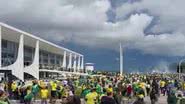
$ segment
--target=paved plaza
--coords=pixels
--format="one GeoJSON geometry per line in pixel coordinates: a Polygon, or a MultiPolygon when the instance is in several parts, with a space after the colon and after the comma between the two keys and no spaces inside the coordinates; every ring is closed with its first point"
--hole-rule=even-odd
{"type": "MultiPolygon", "coordinates": [[[[160,96],[159,101],[155,104],[167,104],[167,96],[160,96]]],[[[150,98],[148,97],[146,97],[145,100],[146,104],[151,104],[150,98]]]]}
{"type": "MultiPolygon", "coordinates": [[[[155,104],[167,104],[167,100],[166,102],[167,99],[167,96],[160,96],[159,101],[155,104]]],[[[131,104],[135,101],[133,100],[128,101],[128,99],[124,98],[123,98],[123,103],[121,104],[131,104]]],[[[150,99],[147,95],[147,97],[145,99],[146,104],[151,104],[150,99]]],[[[11,104],[20,104],[19,101],[13,100],[11,100],[11,104]]],[[[41,101],[40,100],[36,100],[36,101],[31,104],[41,104],[41,101]]],[[[61,101],[62,100],[56,100],[58,101],[54,104],[62,104],[61,101]]],[[[85,101],[82,99],[81,98],[82,104],[85,104],[85,101]]]]}

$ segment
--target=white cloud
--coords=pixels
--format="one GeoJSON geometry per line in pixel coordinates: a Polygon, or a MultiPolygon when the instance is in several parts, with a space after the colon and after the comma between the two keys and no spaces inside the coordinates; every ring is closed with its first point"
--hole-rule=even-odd
{"type": "Polygon", "coordinates": [[[104,23],[107,19],[107,17],[106,13],[110,6],[110,4],[108,0],[78,0],[78,2],[75,1],[77,0],[54,0],[56,1],[48,0],[26,0],[28,1],[22,0],[14,0],[14,2],[7,2],[7,0],[0,0],[0,10],[1,8],[0,17],[1,21],[7,21],[11,23],[25,25],[29,25],[34,26],[29,28],[34,28],[39,31],[52,33],[56,31],[56,33],[58,37],[57,39],[62,39],[65,37],[71,36],[71,34],[83,36],[84,35],[88,35],[87,33],[95,32],[97,31],[101,31],[103,28],[104,23]]]}
{"type": "Polygon", "coordinates": [[[185,1],[183,0],[141,0],[141,1],[133,3],[125,3],[120,7],[116,9],[117,18],[125,18],[126,16],[134,11],[135,12],[140,12],[145,10],[146,11],[152,15],[157,17],[158,19],[156,24],[152,29],[153,32],[157,32],[174,31],[183,31],[184,34],[185,32],[183,28],[185,25],[184,19],[185,17],[185,11],[184,13],[185,6],[184,8],[185,1]]]}
{"type": "Polygon", "coordinates": [[[185,50],[184,46],[185,46],[184,42],[185,38],[183,30],[181,26],[184,26],[185,24],[182,20],[185,16],[183,9],[183,3],[181,2],[174,1],[171,4],[171,0],[164,0],[165,2],[158,0],[143,0],[139,2],[128,4],[130,3],[126,3],[122,6],[116,9],[117,18],[125,18],[122,20],[117,21],[114,23],[108,22],[107,12],[111,7],[109,0],[78,0],[78,2],[75,0],[34,0],[14,0],[14,2],[7,2],[7,0],[0,0],[0,21],[7,22],[16,26],[23,29],[30,31],[34,33],[38,33],[42,34],[41,36],[51,40],[62,41],[72,41],[78,44],[94,47],[96,48],[99,47],[114,49],[118,47],[118,43],[121,41],[125,47],[137,49],[149,54],[167,55],[180,56],[184,56],[185,50]],[[165,34],[156,35],[154,38],[153,34],[145,36],[144,30],[150,25],[152,21],[157,15],[159,18],[158,24],[155,25],[152,29],[153,33],[164,31],[171,30],[173,34],[163,33],[165,34]],[[131,13],[134,11],[140,11],[145,9],[149,10],[150,14],[144,13],[136,14],[131,13]],[[128,14],[131,14],[129,17],[125,19],[128,14]]]}
{"type": "Polygon", "coordinates": [[[175,33],[173,34],[167,34],[155,35],[157,36],[151,35],[145,36],[143,40],[136,43],[134,48],[136,48],[144,51],[144,53],[148,53],[152,54],[151,53],[160,55],[177,56],[185,56],[185,42],[184,44],[185,36],[183,34],[179,33],[175,33]]]}

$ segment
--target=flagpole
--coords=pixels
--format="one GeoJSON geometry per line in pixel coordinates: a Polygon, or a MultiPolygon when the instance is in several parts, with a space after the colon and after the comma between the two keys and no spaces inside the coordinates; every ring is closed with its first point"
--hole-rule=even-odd
{"type": "Polygon", "coordinates": [[[122,77],[123,73],[123,52],[121,42],[120,44],[120,74],[122,77]]]}

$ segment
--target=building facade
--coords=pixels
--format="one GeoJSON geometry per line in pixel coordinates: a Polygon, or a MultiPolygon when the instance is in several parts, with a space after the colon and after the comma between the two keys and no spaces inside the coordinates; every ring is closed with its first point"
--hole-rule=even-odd
{"type": "Polygon", "coordinates": [[[84,70],[84,56],[81,54],[62,47],[40,38],[28,33],[15,28],[3,23],[0,23],[0,57],[1,62],[0,63],[0,73],[6,73],[6,72],[10,73],[17,78],[24,81],[25,75],[30,75],[37,79],[41,76],[47,77],[49,73],[50,74],[54,73],[61,74],[83,74],[87,71],[84,70]]]}
{"type": "Polygon", "coordinates": [[[85,63],[85,68],[87,72],[91,72],[90,73],[94,71],[94,63],[85,63]]]}

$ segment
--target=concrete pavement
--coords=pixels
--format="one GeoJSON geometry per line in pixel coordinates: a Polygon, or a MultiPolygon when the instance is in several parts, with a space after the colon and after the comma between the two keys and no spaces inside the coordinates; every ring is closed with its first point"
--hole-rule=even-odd
{"type": "MultiPolygon", "coordinates": [[[[155,104],[167,104],[167,96],[162,96],[162,94],[159,98],[157,103],[155,104]]],[[[146,98],[144,100],[146,104],[151,104],[150,97],[146,96],[148,97],[144,97],[146,98]]]]}
{"type": "MultiPolygon", "coordinates": [[[[157,103],[155,104],[167,104],[167,96],[160,96],[157,103]]],[[[134,101],[134,99],[132,99],[128,100],[127,98],[123,98],[123,100],[122,104],[132,104],[134,101]]],[[[144,100],[146,104],[151,104],[150,97],[146,96],[148,97],[144,97],[146,98],[144,100]]],[[[15,100],[11,100],[11,104],[22,104],[18,102],[20,101],[15,100]]],[[[36,100],[36,101],[31,104],[41,104],[41,101],[40,100],[36,100]]],[[[55,104],[62,104],[61,101],[62,100],[57,100],[55,104]]],[[[80,104],[85,104],[85,101],[82,99],[81,98],[82,103],[80,104]]]]}

